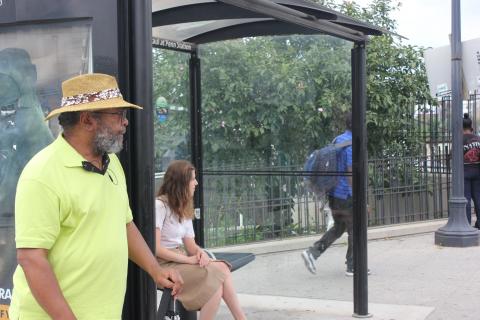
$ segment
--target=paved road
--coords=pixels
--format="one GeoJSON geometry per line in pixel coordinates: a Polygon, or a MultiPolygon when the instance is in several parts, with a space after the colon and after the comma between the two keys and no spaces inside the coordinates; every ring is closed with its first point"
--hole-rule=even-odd
{"type": "MultiPolygon", "coordinates": [[[[373,273],[369,278],[369,311],[373,313],[373,319],[380,320],[480,320],[480,270],[480,247],[466,248],[446,248],[435,246],[433,233],[371,241],[368,246],[369,265],[373,273]]],[[[317,260],[318,275],[311,275],[305,268],[299,250],[268,254],[257,255],[255,261],[234,273],[234,282],[249,319],[305,319],[352,319],[353,305],[353,279],[344,275],[345,245],[340,244],[332,247],[317,260]]],[[[231,319],[227,309],[223,304],[217,319],[231,319]]]]}

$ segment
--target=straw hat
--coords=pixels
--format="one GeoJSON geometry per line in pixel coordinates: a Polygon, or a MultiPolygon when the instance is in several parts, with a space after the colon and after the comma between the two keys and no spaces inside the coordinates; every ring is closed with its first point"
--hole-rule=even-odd
{"type": "Polygon", "coordinates": [[[115,108],[128,108],[143,109],[143,108],[125,101],[122,96],[119,89],[115,78],[105,74],[94,73],[80,75],[67,80],[62,83],[62,92],[63,94],[61,106],[51,111],[45,119],[46,120],[65,112],[70,112],[92,110],[97,110],[115,108]]]}

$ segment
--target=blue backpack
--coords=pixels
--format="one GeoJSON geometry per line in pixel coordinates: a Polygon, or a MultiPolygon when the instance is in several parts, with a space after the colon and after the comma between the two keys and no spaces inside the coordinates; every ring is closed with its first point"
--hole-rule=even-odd
{"type": "Polygon", "coordinates": [[[325,194],[332,190],[337,184],[338,180],[337,163],[337,155],[338,151],[352,144],[352,140],[336,144],[333,142],[320,149],[314,151],[308,156],[304,166],[304,170],[307,174],[311,171],[312,175],[306,175],[304,179],[307,188],[314,192],[315,194],[320,196],[325,194]]]}

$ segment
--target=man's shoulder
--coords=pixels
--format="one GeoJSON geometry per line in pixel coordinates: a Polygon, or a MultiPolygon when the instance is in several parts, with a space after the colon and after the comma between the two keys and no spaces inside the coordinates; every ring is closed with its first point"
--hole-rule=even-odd
{"type": "Polygon", "coordinates": [[[335,142],[336,144],[345,142],[350,141],[352,140],[352,136],[351,132],[347,131],[345,131],[345,132],[339,135],[335,138],[335,142]]]}
{"type": "Polygon", "coordinates": [[[48,145],[33,156],[23,169],[18,180],[16,198],[16,202],[19,197],[24,199],[28,197],[30,203],[32,198],[31,198],[35,193],[37,198],[39,193],[45,195],[47,194],[40,190],[49,190],[51,195],[52,192],[58,195],[61,189],[58,188],[59,175],[57,170],[58,166],[53,146],[52,145],[48,145]]]}
{"type": "Polygon", "coordinates": [[[352,140],[352,132],[347,130],[338,135],[336,139],[352,140]]]}
{"type": "Polygon", "coordinates": [[[23,170],[20,178],[37,178],[41,176],[47,175],[51,172],[51,168],[55,167],[58,160],[57,150],[53,142],[39,151],[28,161],[23,170]]]}
{"type": "Polygon", "coordinates": [[[464,142],[462,143],[466,144],[475,142],[479,142],[480,140],[480,136],[473,134],[464,134],[463,139],[464,142]]]}

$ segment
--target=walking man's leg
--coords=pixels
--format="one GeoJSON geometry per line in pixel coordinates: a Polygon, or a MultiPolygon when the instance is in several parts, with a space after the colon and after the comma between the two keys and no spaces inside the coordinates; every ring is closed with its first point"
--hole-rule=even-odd
{"type": "Polygon", "coordinates": [[[312,246],[305,250],[301,254],[307,268],[312,274],[316,273],[315,261],[329,246],[343,234],[346,230],[346,225],[338,211],[335,209],[337,205],[335,199],[330,196],[329,201],[330,208],[332,209],[332,214],[334,221],[334,225],[322,236],[320,240],[316,241],[312,246]]]}
{"type": "Polygon", "coordinates": [[[466,216],[469,224],[471,225],[471,206],[472,190],[471,185],[472,187],[472,181],[468,173],[468,171],[465,175],[464,180],[464,195],[467,201],[466,208],[466,216]]]}
{"type": "Polygon", "coordinates": [[[333,227],[328,230],[321,238],[321,239],[315,242],[312,246],[305,250],[301,254],[307,268],[312,274],[316,274],[315,260],[337,239],[344,233],[345,229],[345,224],[342,222],[337,220],[333,212],[334,223],[333,227]]]}
{"type": "Polygon", "coordinates": [[[346,275],[349,276],[353,276],[353,218],[352,214],[347,215],[349,216],[345,216],[345,220],[348,237],[348,244],[346,256],[346,275]]]}
{"type": "Polygon", "coordinates": [[[472,180],[471,187],[471,196],[473,201],[476,218],[475,227],[480,230],[480,177],[480,171],[479,174],[472,180]]]}
{"type": "Polygon", "coordinates": [[[309,249],[315,259],[317,259],[327,248],[345,232],[346,226],[344,222],[333,212],[332,214],[334,219],[334,224],[332,228],[331,228],[322,236],[320,240],[316,241],[309,249]]]}

